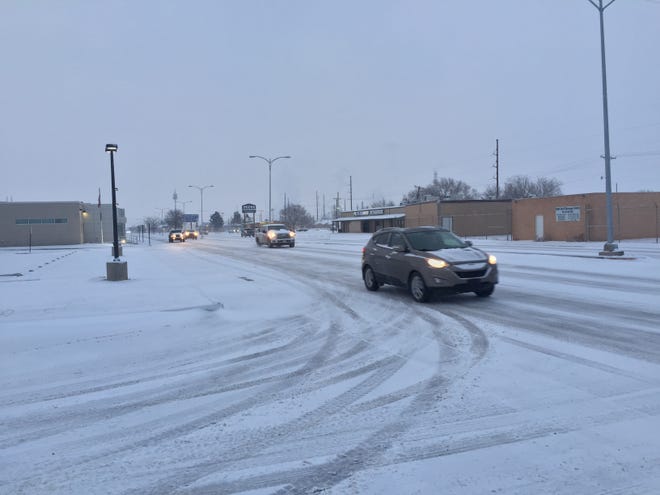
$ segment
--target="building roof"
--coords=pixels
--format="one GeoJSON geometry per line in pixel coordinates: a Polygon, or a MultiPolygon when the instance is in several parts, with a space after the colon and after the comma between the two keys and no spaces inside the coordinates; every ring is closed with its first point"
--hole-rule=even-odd
{"type": "Polygon", "coordinates": [[[401,218],[405,217],[405,213],[398,213],[396,214],[370,215],[365,215],[349,217],[345,217],[334,219],[333,218],[333,222],[342,222],[362,220],[383,220],[388,219],[401,218]]]}

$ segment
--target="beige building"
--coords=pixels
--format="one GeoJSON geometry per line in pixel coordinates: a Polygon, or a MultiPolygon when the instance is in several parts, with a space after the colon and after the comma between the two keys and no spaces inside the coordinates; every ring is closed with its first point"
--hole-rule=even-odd
{"type": "MultiPolygon", "coordinates": [[[[532,199],[522,199],[513,201],[512,232],[514,240],[577,241],[607,241],[606,193],[590,193],[584,194],[532,199]]],[[[613,217],[613,231],[615,240],[647,238],[657,238],[660,226],[658,212],[660,201],[660,192],[643,192],[639,193],[612,193],[613,217]]]]}
{"type": "MultiPolygon", "coordinates": [[[[88,243],[113,242],[112,217],[112,205],[106,204],[101,205],[72,201],[70,202],[0,202],[0,247],[11,246],[15,247],[24,246],[65,245],[88,243]]],[[[118,208],[118,237],[124,238],[126,219],[123,209],[118,208]]]]}

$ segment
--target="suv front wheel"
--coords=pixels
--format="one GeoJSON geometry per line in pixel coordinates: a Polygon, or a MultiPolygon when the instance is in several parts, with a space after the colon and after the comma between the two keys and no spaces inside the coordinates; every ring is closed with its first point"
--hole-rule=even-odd
{"type": "Polygon", "coordinates": [[[482,297],[482,298],[491,296],[493,293],[495,288],[494,284],[488,284],[483,287],[475,291],[475,293],[478,297],[482,297]]]}
{"type": "Polygon", "coordinates": [[[415,272],[410,276],[409,289],[412,296],[415,301],[420,302],[424,302],[428,301],[430,295],[430,291],[427,287],[422,277],[419,273],[415,272]]]}

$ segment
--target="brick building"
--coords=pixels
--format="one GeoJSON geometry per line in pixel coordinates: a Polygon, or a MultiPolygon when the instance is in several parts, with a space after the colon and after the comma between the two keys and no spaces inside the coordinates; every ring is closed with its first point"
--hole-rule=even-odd
{"type": "MultiPolygon", "coordinates": [[[[546,198],[513,200],[512,211],[512,240],[581,241],[607,241],[606,193],[589,193],[546,198]]],[[[649,238],[657,238],[660,226],[658,211],[660,192],[641,192],[637,193],[612,193],[613,217],[613,229],[615,240],[649,238]]]]}

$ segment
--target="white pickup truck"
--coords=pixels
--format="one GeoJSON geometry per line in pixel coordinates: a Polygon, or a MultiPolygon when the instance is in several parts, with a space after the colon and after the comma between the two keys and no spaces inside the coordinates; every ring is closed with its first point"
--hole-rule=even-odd
{"type": "Polygon", "coordinates": [[[287,227],[283,224],[267,224],[259,226],[255,233],[256,245],[266,245],[270,248],[277,246],[287,245],[292,248],[295,246],[295,232],[287,227]]]}

